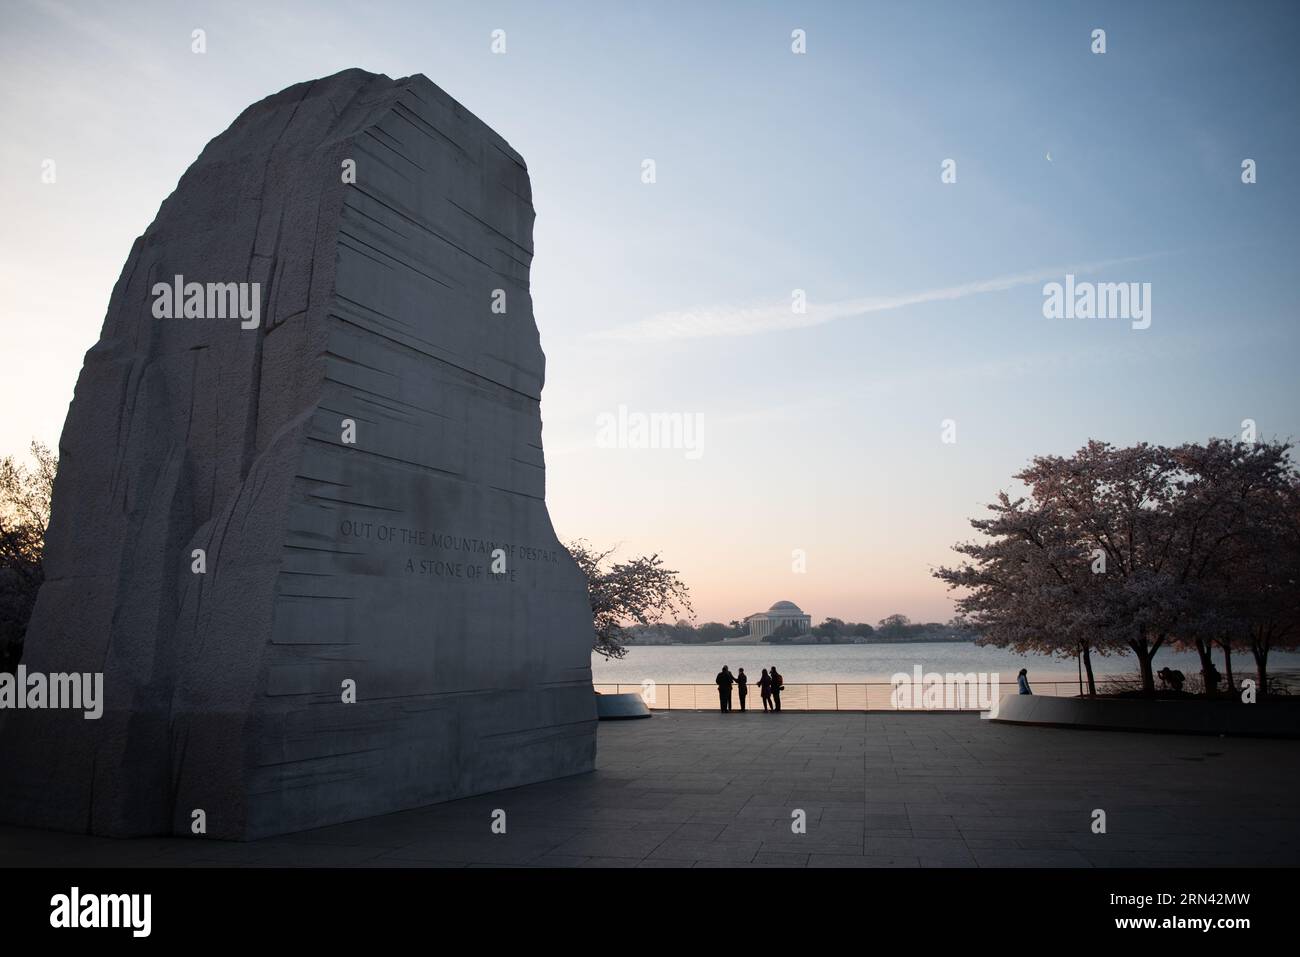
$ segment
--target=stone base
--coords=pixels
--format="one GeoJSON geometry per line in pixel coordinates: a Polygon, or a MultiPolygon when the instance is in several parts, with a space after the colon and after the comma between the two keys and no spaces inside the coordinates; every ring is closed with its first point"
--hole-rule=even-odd
{"type": "Polygon", "coordinates": [[[644,718],[651,717],[651,713],[640,694],[634,693],[622,693],[618,694],[596,694],[598,719],[605,720],[644,718]]]}

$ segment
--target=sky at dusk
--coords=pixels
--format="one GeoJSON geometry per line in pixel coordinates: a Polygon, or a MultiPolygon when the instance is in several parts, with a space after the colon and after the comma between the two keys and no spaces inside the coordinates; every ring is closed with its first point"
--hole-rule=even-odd
{"type": "Polygon", "coordinates": [[[6,2],[0,41],[0,208],[0,326],[6,361],[0,383],[0,455],[23,452],[32,437],[56,444],[84,353],[94,343],[127,252],[198,152],[249,104],[294,83],[355,66],[396,77],[422,72],[504,136],[528,161],[536,212],[533,305],[548,361],[542,404],[550,513],[560,538],[659,554],[690,584],[698,621],[734,619],[789,599],[814,616],[874,621],[896,611],[920,620],[948,619],[952,603],[930,568],[957,560],[949,546],[1032,455],[1073,451],[1089,439],[1176,443],[1239,434],[1249,418],[1262,438],[1300,436],[1297,303],[1300,7],[1292,3],[927,3],[757,4],[313,3],[115,4],[6,2]],[[1072,274],[1080,281],[1150,283],[1150,328],[1122,319],[1045,319],[1043,286],[1072,274]],[[619,412],[680,414],[702,424],[698,449],[603,448],[597,423],[619,412]],[[807,53],[792,53],[791,31],[805,30],[807,53]],[[192,30],[206,31],[207,52],[192,53],[192,30]],[[1106,53],[1090,51],[1096,28],[1106,30],[1106,53]],[[1241,182],[1246,158],[1256,161],[1257,183],[1241,182]],[[504,30],[506,53],[491,52],[492,31],[504,30]],[[44,160],[56,161],[57,181],[42,183],[44,160]],[[954,160],[955,182],[941,181],[944,160],[954,160]]]}

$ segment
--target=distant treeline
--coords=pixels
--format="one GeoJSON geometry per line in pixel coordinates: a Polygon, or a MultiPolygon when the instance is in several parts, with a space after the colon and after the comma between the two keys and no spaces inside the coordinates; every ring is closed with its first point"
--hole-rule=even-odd
{"type": "MultiPolygon", "coordinates": [[[[957,618],[945,623],[914,623],[905,615],[893,614],[875,624],[847,622],[837,618],[826,618],[807,633],[800,634],[787,624],[762,640],[766,643],[818,643],[837,644],[883,642],[972,641],[979,636],[957,618]]],[[[708,622],[697,626],[680,619],[676,624],[662,623],[634,626],[627,629],[629,642],[635,644],[697,644],[717,642],[748,635],[748,628],[745,622],[736,619],[728,623],[708,622]]]]}

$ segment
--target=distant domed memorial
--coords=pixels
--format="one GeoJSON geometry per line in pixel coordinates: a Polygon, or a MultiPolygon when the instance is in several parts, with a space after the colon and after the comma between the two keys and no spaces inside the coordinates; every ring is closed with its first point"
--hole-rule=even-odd
{"type": "Polygon", "coordinates": [[[793,629],[793,634],[808,634],[811,630],[811,616],[804,613],[795,603],[788,601],[778,601],[770,607],[768,611],[754,614],[745,619],[751,636],[760,637],[770,636],[779,629],[788,626],[787,631],[793,629]]]}

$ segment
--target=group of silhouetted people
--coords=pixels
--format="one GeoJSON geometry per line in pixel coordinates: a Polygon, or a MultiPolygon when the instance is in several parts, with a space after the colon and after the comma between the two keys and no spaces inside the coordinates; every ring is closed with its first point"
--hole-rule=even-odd
{"type": "MultiPolygon", "coordinates": [[[[748,692],[748,678],[742,666],[734,676],[725,664],[715,680],[718,687],[721,712],[726,713],[732,711],[732,690],[734,685],[738,693],[741,712],[747,711],[746,704],[748,692]]],[[[773,665],[770,669],[763,669],[758,685],[764,711],[781,711],[781,693],[784,689],[783,677],[773,665]]]]}

